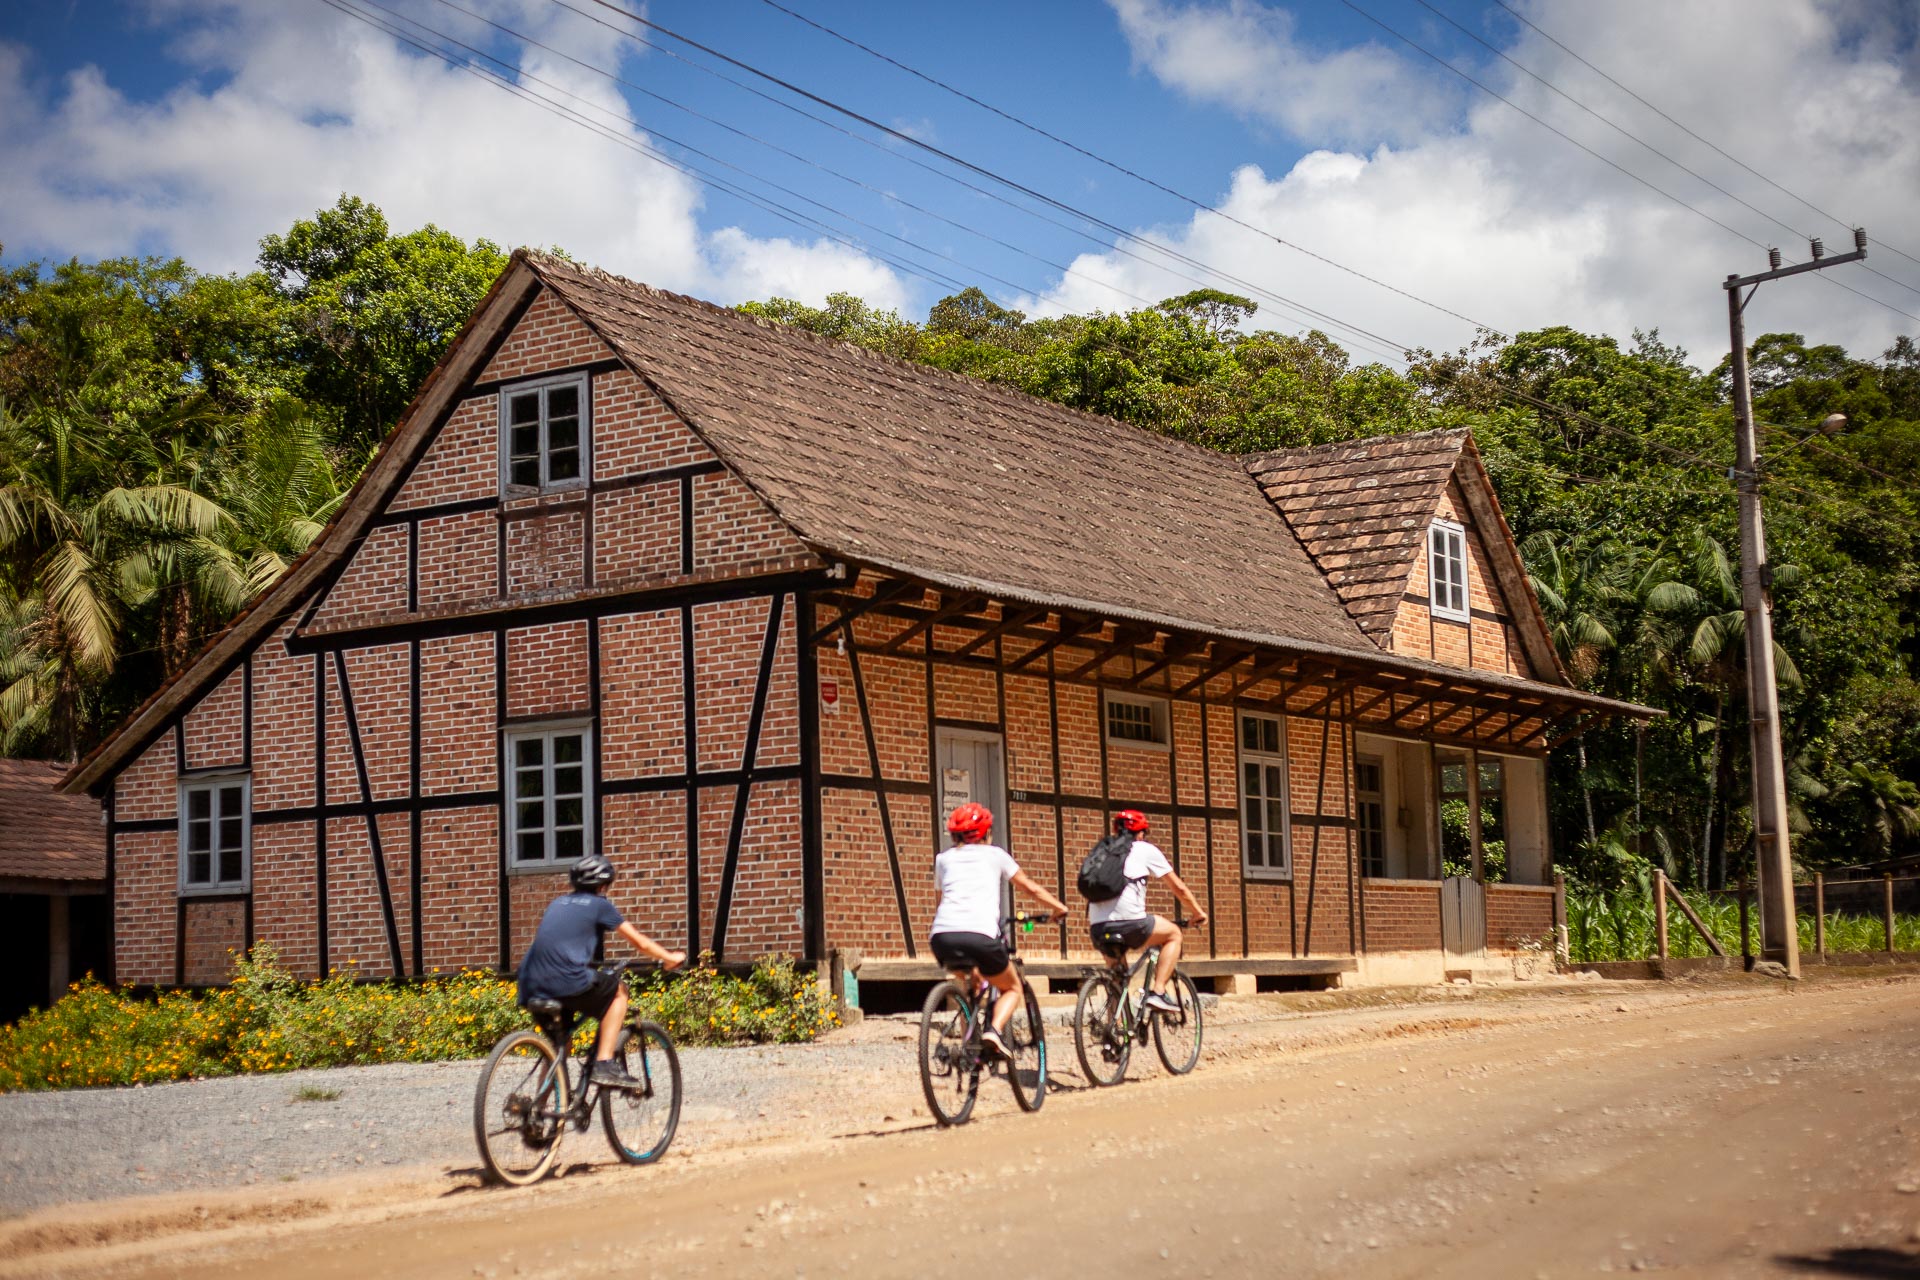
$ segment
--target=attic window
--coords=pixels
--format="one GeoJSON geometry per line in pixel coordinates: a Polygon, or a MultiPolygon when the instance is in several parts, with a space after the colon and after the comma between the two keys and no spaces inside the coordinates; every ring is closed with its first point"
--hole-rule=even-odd
{"type": "Polygon", "coordinates": [[[1435,520],[1430,528],[1429,551],[1430,607],[1435,616],[1461,621],[1470,620],[1466,565],[1466,547],[1463,526],[1449,521],[1435,520]]]}
{"type": "Polygon", "coordinates": [[[517,384],[504,390],[501,398],[502,486],[523,491],[572,487],[584,483],[588,465],[588,385],[585,376],[572,376],[517,384]]]}
{"type": "Polygon", "coordinates": [[[1167,749],[1168,743],[1168,703],[1162,699],[1107,692],[1105,696],[1106,737],[1111,745],[1167,749]]]}

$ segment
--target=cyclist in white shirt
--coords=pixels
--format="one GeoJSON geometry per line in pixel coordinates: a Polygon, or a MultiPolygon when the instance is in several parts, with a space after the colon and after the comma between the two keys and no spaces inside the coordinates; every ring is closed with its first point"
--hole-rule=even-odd
{"type": "Polygon", "coordinates": [[[1163,879],[1188,910],[1190,925],[1204,924],[1209,917],[1159,848],[1143,838],[1150,824],[1144,813],[1126,809],[1114,815],[1114,833],[1129,832],[1134,837],[1124,864],[1126,887],[1118,898],[1089,904],[1092,941],[1104,955],[1121,956],[1153,945],[1161,948],[1144,1003],[1166,1013],[1179,1014],[1179,1006],[1164,993],[1181,954],[1183,932],[1173,921],[1146,912],[1146,885],[1150,878],[1163,879]]]}
{"type": "Polygon", "coordinates": [[[1049,907],[1055,921],[1066,919],[1067,905],[1025,874],[1004,849],[987,842],[992,826],[992,813],[977,803],[962,804],[949,815],[947,829],[955,842],[935,859],[936,908],[930,931],[930,948],[940,964],[950,971],[973,968],[1000,993],[993,1008],[990,1026],[982,1040],[994,1053],[1010,1058],[1002,1035],[1019,1004],[1018,987],[1007,947],[1002,938],[1002,885],[1009,882],[1049,907]]]}

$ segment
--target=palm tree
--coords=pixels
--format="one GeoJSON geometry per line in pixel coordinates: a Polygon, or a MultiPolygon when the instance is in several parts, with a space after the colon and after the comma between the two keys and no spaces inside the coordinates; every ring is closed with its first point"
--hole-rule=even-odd
{"type": "MultiPolygon", "coordinates": [[[[1693,595],[1693,609],[1684,650],[1685,659],[1698,682],[1713,692],[1714,708],[1711,720],[1706,821],[1703,826],[1700,866],[1704,883],[1711,853],[1714,818],[1719,801],[1719,777],[1723,751],[1723,731],[1728,700],[1744,697],[1746,616],[1742,608],[1737,572],[1723,544],[1703,530],[1695,529],[1681,539],[1680,553],[1693,595]]],[[[1797,666],[1785,648],[1776,640],[1773,645],[1777,678],[1792,687],[1802,683],[1797,666]]],[[[1792,565],[1777,565],[1774,570],[1775,587],[1785,588],[1797,580],[1797,570],[1792,565]]]]}
{"type": "Polygon", "coordinates": [[[1872,862],[1890,856],[1896,838],[1920,833],[1920,786],[1872,764],[1862,762],[1847,766],[1829,793],[1845,801],[1858,815],[1871,843],[1872,862]]]}
{"type": "MultiPolygon", "coordinates": [[[[1563,548],[1550,533],[1543,531],[1528,537],[1521,549],[1531,583],[1547,621],[1552,642],[1575,680],[1583,684],[1592,681],[1602,669],[1606,653],[1617,645],[1615,630],[1620,607],[1625,600],[1627,559],[1618,543],[1608,537],[1582,549],[1576,540],[1563,548]]],[[[1591,794],[1584,738],[1575,738],[1589,845],[1598,846],[1599,836],[1591,794]]]]}
{"type": "Polygon", "coordinates": [[[225,516],[210,498],[178,485],[125,483],[124,469],[109,458],[108,430],[95,421],[55,408],[39,407],[19,415],[0,404],[0,620],[7,637],[0,666],[0,745],[12,753],[37,743],[73,759],[90,733],[87,705],[121,658],[128,610],[150,597],[157,580],[153,569],[168,548],[213,535],[225,516]]]}
{"type": "Polygon", "coordinates": [[[265,590],[319,535],[347,495],[329,454],[324,427],[301,402],[281,397],[245,419],[234,446],[215,480],[222,507],[232,517],[217,540],[194,549],[199,559],[197,579],[213,617],[221,620],[265,590]]]}

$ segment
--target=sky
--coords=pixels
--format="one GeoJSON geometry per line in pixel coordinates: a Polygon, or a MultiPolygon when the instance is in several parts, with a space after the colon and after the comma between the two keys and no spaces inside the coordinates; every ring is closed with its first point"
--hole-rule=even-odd
{"type": "Polygon", "coordinates": [[[1768,245],[1803,261],[1811,234],[1844,253],[1858,224],[1874,238],[1868,261],[1765,286],[1748,308],[1748,332],[1793,331],[1870,356],[1920,328],[1920,10],[1911,0],[1317,0],[977,0],[965,5],[829,0],[292,0],[25,0],[0,7],[0,261],[176,253],[204,271],[247,271],[261,239],[351,192],[382,207],[396,231],[433,223],[469,239],[555,247],[615,273],[722,302],[849,292],[918,320],[934,301],[968,284],[1030,314],[1132,309],[1205,285],[1253,297],[1256,328],[1326,331],[1363,362],[1556,323],[1619,337],[1654,328],[1708,368],[1725,352],[1725,275],[1764,270],[1768,245]]]}

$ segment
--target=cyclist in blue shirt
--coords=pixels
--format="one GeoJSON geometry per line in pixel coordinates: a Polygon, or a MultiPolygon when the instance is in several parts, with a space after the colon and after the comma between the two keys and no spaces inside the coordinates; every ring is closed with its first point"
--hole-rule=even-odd
{"type": "Polygon", "coordinates": [[[556,899],[548,908],[518,971],[518,998],[522,1004],[537,997],[558,1000],[563,1011],[600,1020],[591,1076],[595,1083],[627,1088],[637,1084],[622,1064],[611,1060],[620,1028],[624,1022],[629,1002],[624,984],[616,974],[592,967],[605,933],[615,931],[670,972],[685,962],[685,952],[667,950],[629,923],[603,894],[616,875],[612,862],[602,854],[593,851],[580,858],[570,869],[571,892],[556,899]]]}

